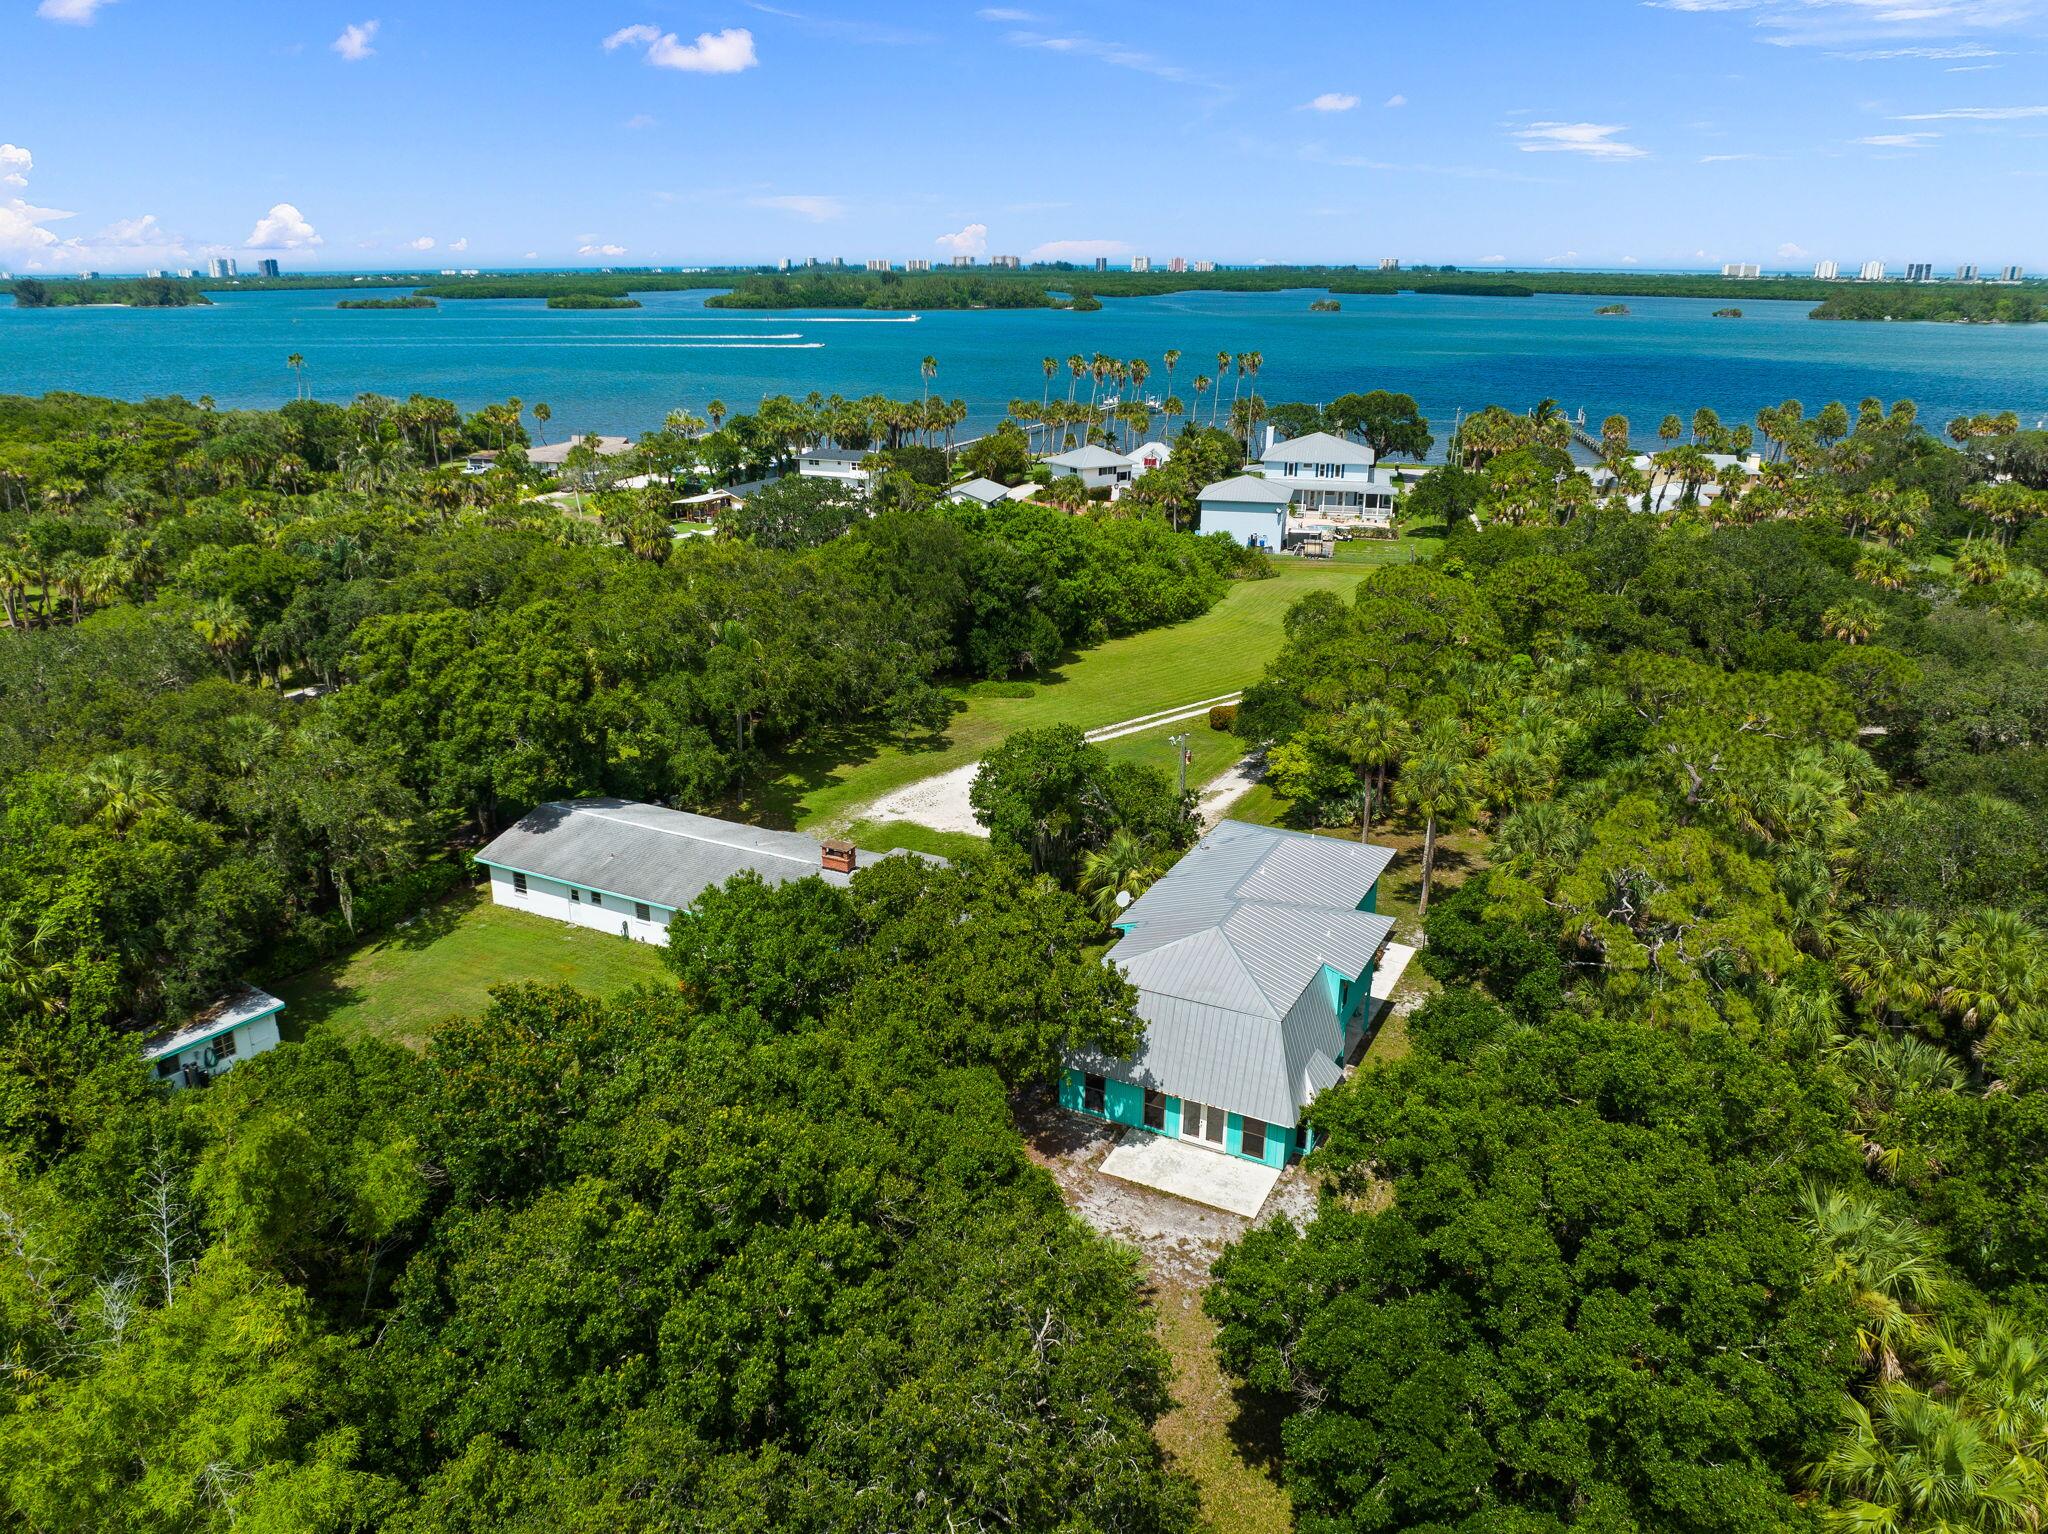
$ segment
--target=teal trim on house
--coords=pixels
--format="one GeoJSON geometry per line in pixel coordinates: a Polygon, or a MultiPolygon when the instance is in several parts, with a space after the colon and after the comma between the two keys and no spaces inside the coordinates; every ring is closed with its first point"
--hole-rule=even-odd
{"type": "Polygon", "coordinates": [[[1368,914],[1376,914],[1377,880],[1367,892],[1356,908],[1360,912],[1368,914]]]}
{"type": "MultiPolygon", "coordinates": [[[[1165,1098],[1164,1129],[1154,1130],[1143,1123],[1144,1088],[1105,1077],[1104,1088],[1105,1113],[1090,1112],[1085,1106],[1085,1074],[1076,1068],[1063,1069],[1058,1082],[1058,1100],[1063,1108],[1081,1115],[1139,1129],[1178,1141],[1182,1133],[1183,1100],[1169,1095],[1165,1098]]],[[[1222,1152],[1276,1168],[1284,1168],[1297,1132],[1284,1126],[1268,1125],[1264,1157],[1248,1156],[1243,1152],[1243,1118],[1234,1112],[1226,1115],[1226,1132],[1222,1152]]],[[[1206,1142],[1190,1141],[1213,1153],[1220,1148],[1206,1142]]]]}

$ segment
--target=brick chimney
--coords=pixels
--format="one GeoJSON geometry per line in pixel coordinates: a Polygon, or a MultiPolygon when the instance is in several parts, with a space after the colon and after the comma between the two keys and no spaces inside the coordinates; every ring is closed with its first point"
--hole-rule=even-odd
{"type": "Polygon", "coordinates": [[[850,874],[855,871],[857,854],[854,844],[849,841],[838,839],[829,839],[821,843],[821,866],[823,870],[850,874]]]}

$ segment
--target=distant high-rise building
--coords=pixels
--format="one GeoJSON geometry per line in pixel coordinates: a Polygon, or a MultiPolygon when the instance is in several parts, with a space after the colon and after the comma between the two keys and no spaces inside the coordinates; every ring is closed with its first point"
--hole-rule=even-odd
{"type": "Polygon", "coordinates": [[[275,278],[281,275],[279,260],[272,258],[264,258],[259,261],[259,272],[263,277],[275,278]]]}
{"type": "Polygon", "coordinates": [[[792,263],[791,258],[781,258],[778,263],[778,270],[786,272],[791,269],[792,263]]]}
{"type": "Polygon", "coordinates": [[[237,273],[236,261],[232,258],[222,257],[214,257],[209,260],[209,276],[216,280],[235,277],[237,273]]]}
{"type": "Polygon", "coordinates": [[[999,255],[990,258],[990,266],[997,269],[1016,270],[1020,268],[1020,258],[1014,255],[999,255]]]}
{"type": "Polygon", "coordinates": [[[1401,264],[1399,258],[1388,257],[1379,259],[1379,270],[1386,272],[1399,271],[1401,264]]]}
{"type": "Polygon", "coordinates": [[[868,259],[866,263],[866,270],[871,273],[877,273],[891,271],[892,263],[886,259],[868,259]]]}
{"type": "Polygon", "coordinates": [[[1886,273],[1886,264],[1880,260],[1867,260],[1859,268],[1859,280],[1869,282],[1884,280],[1886,273]]]}
{"type": "Polygon", "coordinates": [[[1932,262],[1913,262],[1908,264],[1905,270],[1905,281],[1917,283],[1933,281],[1934,269],[1932,262]]]}
{"type": "Polygon", "coordinates": [[[79,275],[81,280],[92,281],[100,280],[101,274],[98,270],[84,270],[79,275]]]}
{"type": "Polygon", "coordinates": [[[1096,256],[1093,261],[1093,269],[1098,272],[1102,272],[1108,270],[1108,258],[1101,256],[1096,256]]]}
{"type": "Polygon", "coordinates": [[[1186,258],[1177,256],[1170,258],[1168,270],[1172,273],[1179,274],[1185,273],[1187,269],[1186,258]]]}
{"type": "Polygon", "coordinates": [[[1839,279],[1839,263],[1833,260],[1820,260],[1815,263],[1813,270],[1813,276],[1816,280],[1827,281],[1834,281],[1839,279]]]}
{"type": "Polygon", "coordinates": [[[928,273],[931,269],[931,261],[927,258],[908,258],[905,263],[905,272],[918,273],[928,273]]]}
{"type": "Polygon", "coordinates": [[[969,254],[959,254],[952,257],[951,264],[954,268],[972,268],[976,263],[976,258],[969,254]]]}
{"type": "Polygon", "coordinates": [[[164,269],[148,269],[144,274],[146,278],[153,279],[160,279],[164,278],[166,274],[164,269]]]}
{"type": "Polygon", "coordinates": [[[1759,264],[1735,262],[1724,264],[1721,275],[1725,278],[1740,279],[1754,279],[1760,277],[1761,271],[1759,264]]]}
{"type": "Polygon", "coordinates": [[[2024,279],[2024,268],[2019,265],[2010,265],[2002,268],[2000,281],[2018,283],[2024,279]]]}
{"type": "Polygon", "coordinates": [[[1193,271],[1197,273],[1212,273],[1215,269],[1215,264],[1213,260],[1196,260],[1193,264],[1193,271]]]}
{"type": "Polygon", "coordinates": [[[1955,274],[1955,281],[1973,283],[1980,280],[1980,269],[1978,265],[1973,263],[1967,263],[1957,266],[1955,274]]]}
{"type": "Polygon", "coordinates": [[[179,270],[177,274],[179,278],[187,280],[197,279],[198,274],[197,270],[193,268],[184,268],[179,270]]]}
{"type": "Polygon", "coordinates": [[[1148,273],[1152,267],[1150,257],[1138,256],[1132,258],[1131,269],[1132,273],[1148,273]]]}

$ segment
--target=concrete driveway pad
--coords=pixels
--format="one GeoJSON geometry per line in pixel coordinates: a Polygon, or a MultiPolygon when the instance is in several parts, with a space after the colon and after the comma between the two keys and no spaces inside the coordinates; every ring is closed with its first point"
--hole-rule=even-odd
{"type": "Polygon", "coordinates": [[[1254,1218],[1280,1178],[1280,1170],[1136,1129],[1130,1130],[1101,1163],[1099,1170],[1109,1176],[1248,1218],[1254,1218]]]}

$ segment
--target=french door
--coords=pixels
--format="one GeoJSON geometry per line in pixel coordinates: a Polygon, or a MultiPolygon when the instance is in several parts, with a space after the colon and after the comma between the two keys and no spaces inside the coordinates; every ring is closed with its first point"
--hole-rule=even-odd
{"type": "Polygon", "coordinates": [[[1224,1143],[1227,1114],[1223,1109],[1183,1099],[1181,1117],[1181,1137],[1220,1147],[1224,1143]]]}

